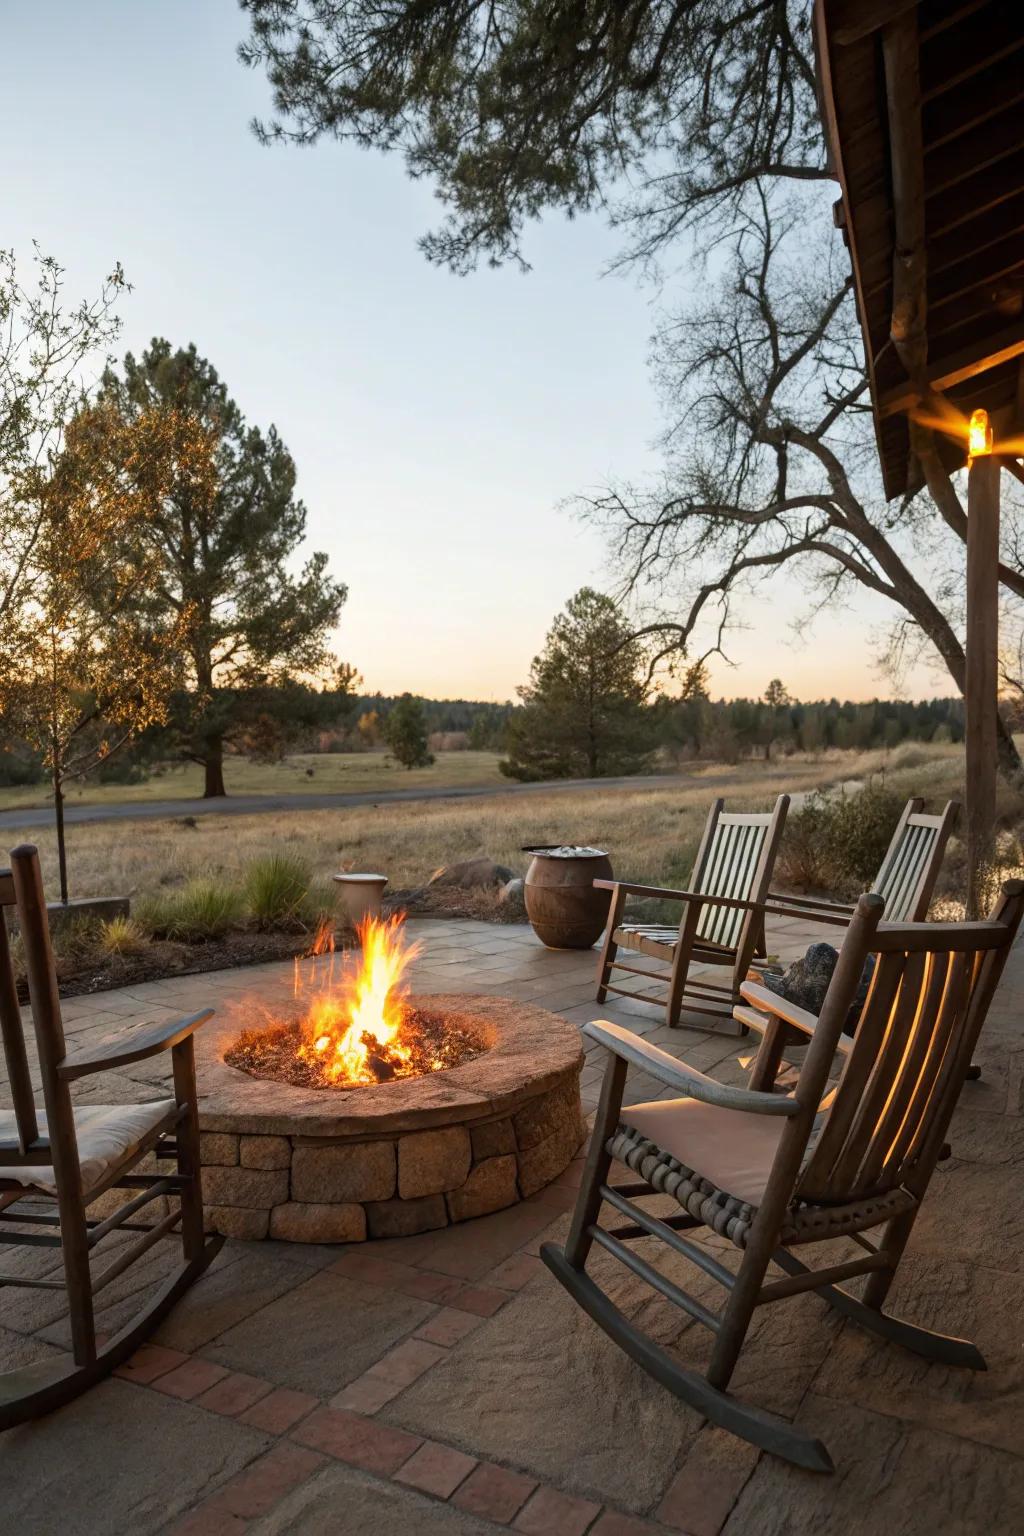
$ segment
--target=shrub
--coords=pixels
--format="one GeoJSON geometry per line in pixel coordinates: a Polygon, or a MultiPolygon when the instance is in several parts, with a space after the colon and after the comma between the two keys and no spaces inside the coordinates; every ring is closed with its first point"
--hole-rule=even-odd
{"type": "Polygon", "coordinates": [[[152,899],[140,907],[137,920],[152,936],[188,943],[204,942],[222,936],[238,924],[243,914],[242,896],[235,887],[207,879],[194,879],[179,891],[152,899]]]}
{"type": "Polygon", "coordinates": [[[106,954],[112,956],[127,956],[139,953],[147,947],[150,941],[147,933],[137,920],[129,916],[119,915],[101,923],[97,937],[100,949],[106,954]]]}
{"type": "Polygon", "coordinates": [[[308,926],[312,905],[310,886],[311,872],[309,864],[297,854],[275,853],[253,859],[246,866],[243,877],[243,893],[247,912],[259,927],[264,929],[308,926]]]}
{"type": "Polygon", "coordinates": [[[879,869],[905,802],[903,795],[875,782],[852,793],[829,794],[820,791],[809,796],[801,809],[789,817],[778,864],[779,879],[785,883],[806,889],[826,891],[841,899],[854,897],[869,886],[879,869]]]}

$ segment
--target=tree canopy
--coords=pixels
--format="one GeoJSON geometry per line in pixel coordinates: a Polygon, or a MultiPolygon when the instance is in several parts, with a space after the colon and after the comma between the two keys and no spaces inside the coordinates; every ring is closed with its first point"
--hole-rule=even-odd
{"type": "Polygon", "coordinates": [[[326,554],[309,554],[297,575],[292,564],[306,533],[306,508],[296,495],[296,465],[272,425],[266,432],[248,424],[212,365],[192,346],[174,351],[168,341],[157,338],[139,358],[128,353],[120,370],[109,368],[103,378],[99,401],[128,422],[152,412],[184,421],[203,435],[207,446],[206,472],[199,477],[183,462],[149,521],[145,556],[155,571],[141,605],[153,626],[177,625],[182,635],[189,699],[181,701],[178,720],[183,753],[204,765],[206,795],[224,794],[222,763],[225,740],[250,724],[247,715],[252,690],[296,674],[321,674],[330,660],[328,637],[345,600],[346,588],[328,575],[326,554]]]}
{"type": "MultiPolygon", "coordinates": [[[[623,231],[623,259],[683,281],[685,298],[666,304],[654,343],[655,375],[665,399],[664,475],[653,484],[615,484],[580,505],[605,531],[621,583],[648,610],[636,632],[670,652],[706,657],[724,648],[738,605],[781,568],[793,568],[807,584],[807,617],[860,591],[885,600],[894,616],[877,649],[892,671],[923,655],[964,688],[962,592],[966,517],[959,489],[939,461],[932,422],[915,423],[910,480],[902,503],[885,504],[866,405],[867,383],[846,255],[833,225],[806,0],[600,0],[576,4],[348,0],[244,0],[251,24],[242,58],[268,72],[277,116],[257,129],[264,138],[306,141],[328,135],[403,153],[410,172],[430,179],[447,211],[444,225],[423,239],[428,257],[465,272],[479,259],[522,261],[523,229],[547,210],[602,210],[623,231]]],[[[1008,497],[1000,577],[1009,606],[1024,598],[1020,507],[1008,497]]],[[[1020,759],[1005,726],[999,739],[1002,766],[1017,773],[1020,759]]]]}

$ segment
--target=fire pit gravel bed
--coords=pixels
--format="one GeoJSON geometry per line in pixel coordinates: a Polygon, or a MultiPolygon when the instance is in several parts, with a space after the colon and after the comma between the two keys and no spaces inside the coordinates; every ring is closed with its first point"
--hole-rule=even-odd
{"type": "Polygon", "coordinates": [[[239,1013],[216,1015],[197,1035],[202,1163],[208,1228],[233,1237],[318,1242],[349,1242],[424,1232],[502,1209],[536,1192],[565,1170],[585,1137],[578,1083],[584,1056],[577,1027],[557,1015],[523,1002],[481,995],[434,995],[408,998],[408,1007],[480,1042],[484,1048],[452,1069],[329,1090],[251,1076],[225,1060],[242,1031],[239,1013]]]}

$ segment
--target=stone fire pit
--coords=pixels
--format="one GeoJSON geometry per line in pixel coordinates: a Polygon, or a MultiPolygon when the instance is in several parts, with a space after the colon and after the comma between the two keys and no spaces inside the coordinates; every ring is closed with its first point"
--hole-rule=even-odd
{"type": "Polygon", "coordinates": [[[490,1042],[490,1049],[450,1070],[363,1087],[306,1089],[251,1076],[225,1063],[222,1055],[240,1032],[239,1017],[214,1017],[197,1035],[202,1163],[208,1228],[232,1237],[317,1242],[349,1242],[419,1233],[503,1209],[539,1190],[564,1170],[585,1138],[578,1087],[583,1055],[578,1031],[563,1018],[528,1004],[495,997],[431,995],[409,999],[416,1006],[457,1017],[490,1042]]]}

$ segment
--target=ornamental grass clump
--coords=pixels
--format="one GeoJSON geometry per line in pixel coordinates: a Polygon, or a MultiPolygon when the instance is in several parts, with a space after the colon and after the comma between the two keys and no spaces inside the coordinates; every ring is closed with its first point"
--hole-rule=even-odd
{"type": "Polygon", "coordinates": [[[244,903],[241,894],[236,887],[209,879],[193,879],[179,891],[152,900],[140,909],[139,920],[154,937],[185,943],[201,943],[222,937],[241,924],[244,914],[244,903]]]}
{"type": "Polygon", "coordinates": [[[315,903],[311,889],[311,867],[301,856],[287,853],[275,853],[255,858],[248,863],[243,873],[242,892],[247,914],[259,929],[304,929],[315,921],[315,903]]]}

